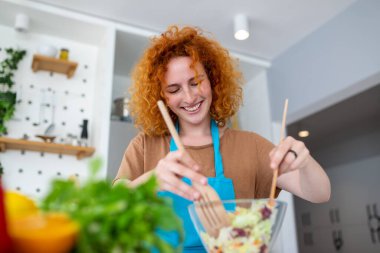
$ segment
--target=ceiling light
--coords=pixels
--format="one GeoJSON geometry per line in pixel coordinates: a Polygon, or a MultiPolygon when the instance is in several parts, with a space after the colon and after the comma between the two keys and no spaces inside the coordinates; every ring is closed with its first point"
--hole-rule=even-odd
{"type": "Polygon", "coordinates": [[[310,133],[308,133],[310,132],[306,130],[302,130],[298,132],[298,136],[302,138],[304,138],[308,137],[310,133]]]}
{"type": "Polygon", "coordinates": [[[26,33],[28,31],[29,27],[29,17],[26,15],[22,13],[20,13],[16,15],[14,27],[16,31],[26,33]]]}
{"type": "Polygon", "coordinates": [[[249,21],[247,16],[242,14],[239,14],[235,16],[234,23],[234,35],[235,39],[240,40],[244,40],[248,38],[249,36],[249,21]]]}

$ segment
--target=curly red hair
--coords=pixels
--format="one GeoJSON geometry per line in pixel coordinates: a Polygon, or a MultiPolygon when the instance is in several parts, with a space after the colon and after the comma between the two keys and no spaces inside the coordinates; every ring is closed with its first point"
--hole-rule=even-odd
{"type": "MultiPolygon", "coordinates": [[[[135,125],[146,134],[152,136],[157,136],[167,134],[168,130],[157,106],[157,101],[161,99],[165,101],[161,88],[161,83],[166,82],[164,78],[168,63],[172,58],[182,56],[187,56],[191,58],[193,63],[190,67],[195,71],[194,64],[200,62],[203,66],[210,81],[212,92],[212,103],[210,109],[210,116],[217,121],[220,126],[224,126],[227,120],[237,112],[242,102],[242,90],[241,85],[243,81],[242,74],[237,69],[235,60],[231,58],[228,51],[224,48],[215,40],[206,37],[199,28],[187,27],[180,29],[176,26],[170,26],[167,31],[159,36],[152,39],[151,45],[144,53],[142,57],[135,67],[132,76],[133,83],[130,89],[131,97],[129,104],[129,109],[135,121],[135,125]]],[[[170,113],[174,121],[178,118],[174,113],[170,113]]]]}

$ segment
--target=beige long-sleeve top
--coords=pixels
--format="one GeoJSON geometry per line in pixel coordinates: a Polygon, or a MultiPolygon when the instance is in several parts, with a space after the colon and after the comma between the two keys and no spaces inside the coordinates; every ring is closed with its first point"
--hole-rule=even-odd
{"type": "MultiPolygon", "coordinates": [[[[274,145],[264,138],[254,133],[230,129],[226,129],[225,133],[220,139],[220,150],[222,157],[225,177],[232,179],[235,191],[235,195],[237,199],[246,198],[269,198],[273,172],[269,165],[269,153],[274,145]]],[[[131,142],[127,148],[124,155],[118,172],[115,180],[125,178],[130,180],[134,180],[141,175],[155,168],[159,160],[166,156],[169,151],[170,141],[170,136],[150,137],[140,132],[131,142]]],[[[215,177],[213,144],[199,146],[184,146],[194,160],[198,162],[201,167],[200,173],[208,177],[215,177]]],[[[279,189],[277,189],[276,196],[279,194],[279,189]]]]}

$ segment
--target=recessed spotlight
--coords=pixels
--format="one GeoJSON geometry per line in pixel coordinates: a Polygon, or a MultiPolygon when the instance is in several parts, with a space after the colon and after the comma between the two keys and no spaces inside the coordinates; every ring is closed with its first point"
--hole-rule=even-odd
{"type": "Polygon", "coordinates": [[[248,17],[242,14],[237,14],[239,15],[235,16],[234,23],[234,35],[235,39],[240,40],[244,40],[248,38],[250,34],[249,33],[249,22],[248,17]]]}
{"type": "Polygon", "coordinates": [[[26,14],[20,13],[18,14],[17,14],[15,18],[15,22],[14,26],[15,30],[19,32],[24,33],[28,32],[29,28],[29,22],[30,24],[29,18],[26,14]]]}
{"type": "Polygon", "coordinates": [[[305,138],[309,136],[310,135],[309,131],[305,130],[302,130],[298,132],[298,136],[302,138],[305,138]]]}

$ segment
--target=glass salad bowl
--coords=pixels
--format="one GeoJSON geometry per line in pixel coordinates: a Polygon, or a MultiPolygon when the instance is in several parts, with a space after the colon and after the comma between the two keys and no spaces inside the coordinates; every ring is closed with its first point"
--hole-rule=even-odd
{"type": "Polygon", "coordinates": [[[211,202],[202,204],[198,203],[191,204],[188,208],[192,221],[197,232],[200,237],[204,247],[210,253],[236,253],[240,252],[251,253],[268,253],[273,245],[280,230],[286,209],[286,203],[281,201],[275,200],[275,204],[272,208],[268,207],[268,199],[238,199],[234,200],[229,200],[221,201],[231,220],[231,226],[220,229],[218,237],[213,237],[207,233],[197,212],[197,205],[208,205],[212,204],[211,202]]]}

